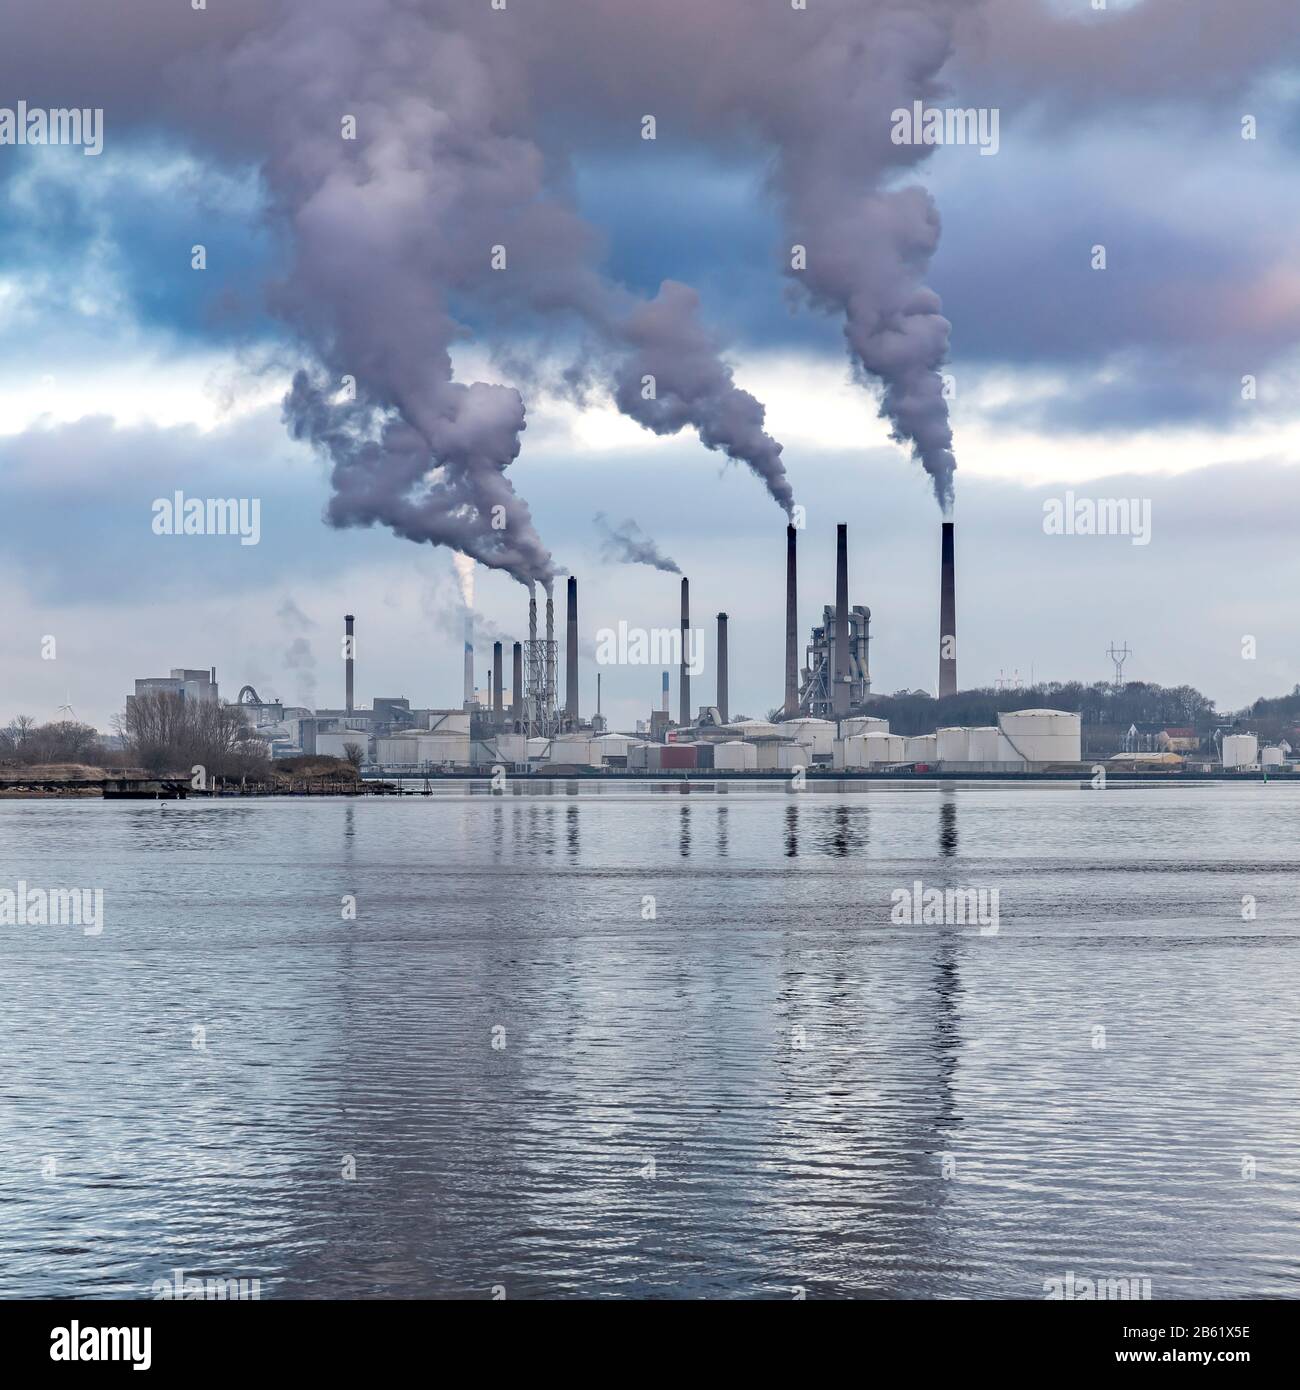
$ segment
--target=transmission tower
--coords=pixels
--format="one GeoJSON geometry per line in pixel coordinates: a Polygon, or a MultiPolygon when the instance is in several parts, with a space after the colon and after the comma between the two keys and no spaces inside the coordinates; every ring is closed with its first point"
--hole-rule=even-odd
{"type": "Polygon", "coordinates": [[[1114,685],[1117,690],[1122,684],[1124,662],[1133,654],[1126,643],[1122,647],[1117,647],[1113,639],[1111,644],[1106,653],[1114,663],[1115,671],[1114,685]]]}

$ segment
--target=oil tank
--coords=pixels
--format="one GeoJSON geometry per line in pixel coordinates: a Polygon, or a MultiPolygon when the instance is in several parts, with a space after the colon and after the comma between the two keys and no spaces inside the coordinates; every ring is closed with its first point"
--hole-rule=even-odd
{"type": "Polygon", "coordinates": [[[693,744],[680,743],[682,744],[664,744],[659,749],[658,766],[660,770],[695,770],[698,765],[697,747],[693,744]]]}
{"type": "Polygon", "coordinates": [[[774,739],[765,739],[754,744],[757,760],[757,770],[773,771],[790,770],[797,766],[808,766],[811,760],[808,751],[796,742],[774,739]]]}
{"type": "Polygon", "coordinates": [[[1224,735],[1222,740],[1221,753],[1222,765],[1226,768],[1251,766],[1258,761],[1258,737],[1252,734],[1224,735]]]}
{"type": "Polygon", "coordinates": [[[936,739],[937,759],[942,762],[969,762],[969,730],[963,727],[948,727],[937,730],[936,739]]]}
{"type": "Polygon", "coordinates": [[[982,726],[968,729],[968,760],[972,762],[994,762],[999,760],[999,731],[997,726],[982,726]]]}
{"type": "Polygon", "coordinates": [[[869,733],[861,736],[867,764],[903,762],[904,758],[904,740],[902,736],[886,733],[869,733]]]}
{"type": "Polygon", "coordinates": [[[781,732],[792,737],[811,754],[832,754],[836,733],[836,724],[832,721],[806,717],[785,721],[781,727],[781,732]]]}
{"type": "Polygon", "coordinates": [[[1037,763],[1044,762],[1078,762],[1081,758],[1081,718],[1079,713],[1047,709],[1032,709],[998,714],[1000,761],[1037,763]]]}
{"type": "Polygon", "coordinates": [[[1260,756],[1261,765],[1265,767],[1278,767],[1284,764],[1285,759],[1283,751],[1280,747],[1271,746],[1263,749],[1260,756]]]}
{"type": "Polygon", "coordinates": [[[737,740],[718,744],[713,747],[713,767],[717,770],[752,771],[757,769],[758,763],[756,746],[737,740]]]}
{"type": "Polygon", "coordinates": [[[937,735],[922,735],[924,736],[905,737],[903,741],[903,760],[909,762],[923,762],[930,763],[938,760],[937,747],[937,735]]]}

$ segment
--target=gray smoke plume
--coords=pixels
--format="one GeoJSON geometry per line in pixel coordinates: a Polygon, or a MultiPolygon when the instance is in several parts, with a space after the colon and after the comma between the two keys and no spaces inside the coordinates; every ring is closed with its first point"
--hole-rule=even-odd
{"type": "Polygon", "coordinates": [[[525,426],[524,400],[511,386],[453,381],[450,348],[465,333],[449,305],[452,297],[482,304],[511,323],[563,314],[594,330],[619,364],[615,395],[620,407],[660,434],[694,426],[706,446],[748,463],[787,510],[792,500],[775,442],[762,431],[763,407],[736,387],[712,337],[697,323],[695,296],[684,287],[667,285],[655,302],[641,304],[593,270],[595,238],[566,199],[553,192],[524,95],[528,87],[509,21],[477,40],[459,22],[460,9],[432,0],[317,0],[309,7],[291,6],[233,55],[225,70],[232,104],[257,110],[270,143],[261,163],[277,212],[292,230],[292,268],[273,296],[274,307],[297,328],[325,371],[299,371],[283,406],[289,429],[330,456],[334,491],[326,515],[333,526],[381,524],[412,540],[445,544],[524,581],[549,581],[557,569],[507,476],[525,426]],[[649,374],[664,384],[658,399],[642,399],[641,381],[649,374]]]}
{"type": "Polygon", "coordinates": [[[629,518],[617,529],[611,526],[603,513],[597,513],[594,519],[596,525],[602,534],[602,554],[608,559],[624,563],[648,565],[661,571],[680,574],[681,570],[675,561],[663,554],[653,540],[642,532],[635,520],[629,518]]]}

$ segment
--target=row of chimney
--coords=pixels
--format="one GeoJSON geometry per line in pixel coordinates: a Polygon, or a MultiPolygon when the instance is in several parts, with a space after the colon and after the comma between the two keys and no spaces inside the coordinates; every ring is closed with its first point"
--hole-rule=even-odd
{"type": "MultiPolygon", "coordinates": [[[[832,673],[832,708],[836,719],[848,714],[851,685],[848,648],[848,612],[847,524],[837,524],[834,630],[835,669],[832,673]]],[[[943,521],[941,535],[941,564],[939,697],[957,693],[954,530],[952,521],[943,521]]],[[[799,681],[797,575],[797,530],[792,524],[787,527],[784,717],[794,718],[799,712],[799,681]]],[[[565,721],[576,730],[579,720],[577,581],[572,575],[567,579],[565,721]]],[[[681,666],[679,676],[679,723],[684,726],[691,722],[689,651],[689,579],[681,578],[681,666]]],[[[724,723],[728,721],[728,614],[717,614],[717,707],[724,723]]],[[[493,646],[491,707],[495,721],[503,720],[503,644],[498,640],[493,646]]],[[[354,711],[354,615],[345,615],[346,712],[354,711]]],[[[523,701],[522,643],[513,643],[512,719],[524,720],[523,701]]],[[[464,695],[467,707],[474,700],[473,632],[471,615],[466,613],[464,695]]],[[[549,593],[546,602],[547,659],[553,643],[553,604],[549,593]]],[[[534,642],[538,631],[535,593],[529,604],[529,636],[534,642]]]]}

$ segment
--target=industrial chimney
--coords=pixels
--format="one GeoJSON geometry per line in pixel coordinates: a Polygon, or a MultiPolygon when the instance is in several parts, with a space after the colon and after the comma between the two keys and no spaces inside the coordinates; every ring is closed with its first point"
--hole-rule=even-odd
{"type": "Polygon", "coordinates": [[[347,715],[351,716],[354,711],[354,615],[348,613],[345,617],[345,706],[347,715]]]}
{"type": "Polygon", "coordinates": [[[555,666],[556,652],[554,633],[554,610],[553,591],[549,586],[546,593],[545,616],[544,686],[542,699],[541,718],[548,719],[554,714],[557,687],[555,666]]]}
{"type": "Polygon", "coordinates": [[[527,653],[529,664],[528,680],[530,704],[525,716],[526,722],[531,726],[540,721],[539,695],[537,688],[538,678],[542,672],[542,665],[538,660],[538,636],[537,607],[535,585],[530,583],[529,589],[528,632],[528,649],[527,653]]]}
{"type": "Polygon", "coordinates": [[[941,556],[941,603],[940,626],[939,681],[938,692],[940,697],[957,694],[954,537],[954,524],[946,520],[942,525],[941,556]]]}
{"type": "Polygon", "coordinates": [[[840,719],[848,715],[850,688],[848,639],[847,524],[837,524],[836,577],[836,602],[834,624],[834,661],[832,695],[832,711],[835,718],[840,719]]]}
{"type": "Polygon", "coordinates": [[[786,718],[792,718],[797,715],[799,706],[797,606],[797,578],[796,527],[788,524],[787,531],[785,666],[785,695],[783,711],[786,718]]]}
{"type": "Polygon", "coordinates": [[[716,701],[721,720],[724,724],[729,722],[728,707],[728,615],[721,611],[717,616],[717,692],[716,701]]]}
{"type": "Polygon", "coordinates": [[[513,645],[512,695],[512,706],[513,718],[522,728],[526,722],[523,698],[523,650],[522,643],[516,641],[513,645]]]}
{"type": "Polygon", "coordinates": [[[500,640],[493,643],[492,698],[492,714],[494,723],[499,724],[504,718],[503,695],[503,645],[500,640]]]}
{"type": "Polygon", "coordinates": [[[689,620],[689,581],[684,576],[681,582],[681,644],[679,685],[680,725],[684,727],[690,723],[690,676],[688,666],[689,620]]]}
{"type": "Polygon", "coordinates": [[[469,709],[474,702],[474,662],[473,639],[473,620],[472,613],[467,610],[465,616],[464,665],[464,708],[469,709]]]}
{"type": "Polygon", "coordinates": [[[577,607],[577,580],[571,575],[567,582],[566,699],[565,708],[566,719],[572,731],[577,732],[579,717],[578,684],[578,630],[577,607]]]}

